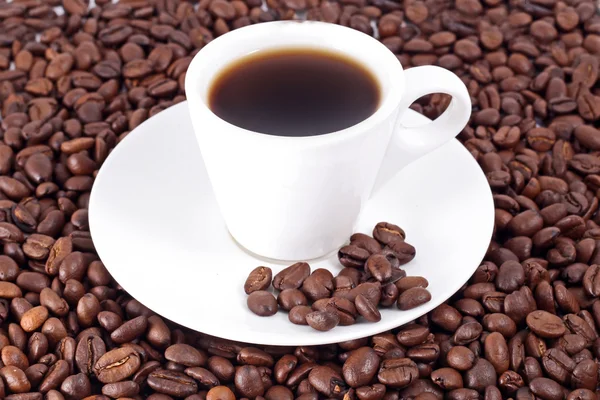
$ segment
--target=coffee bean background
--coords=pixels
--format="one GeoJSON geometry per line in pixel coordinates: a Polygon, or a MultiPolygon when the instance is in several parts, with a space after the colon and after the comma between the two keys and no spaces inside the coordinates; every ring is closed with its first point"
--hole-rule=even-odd
{"type": "MultiPolygon", "coordinates": [[[[173,398],[224,400],[239,398],[289,399],[296,398],[495,400],[499,399],[590,400],[597,398],[600,345],[600,215],[597,211],[600,185],[600,88],[598,77],[600,58],[600,16],[591,0],[339,0],[268,0],[262,8],[260,0],[124,0],[116,3],[100,0],[91,8],[86,0],[0,0],[0,243],[0,396],[9,400],[107,399],[111,398],[165,400],[173,398]],[[407,67],[434,63],[457,73],[467,85],[473,101],[473,117],[459,138],[483,169],[494,192],[496,229],[484,261],[466,285],[448,302],[409,325],[368,338],[318,347],[260,347],[226,341],[185,330],[154,314],[120,288],[98,258],[88,230],[87,207],[94,176],[112,149],[139,123],[185,98],[183,90],[186,69],[196,51],[215,37],[248,24],[299,17],[342,24],[378,37],[407,67]]],[[[412,107],[432,118],[440,114],[450,101],[446,95],[435,94],[419,100],[412,107]]]]}

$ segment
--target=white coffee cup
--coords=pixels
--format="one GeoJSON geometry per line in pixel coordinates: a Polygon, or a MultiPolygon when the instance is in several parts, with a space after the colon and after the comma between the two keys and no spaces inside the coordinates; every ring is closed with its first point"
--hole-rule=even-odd
{"type": "Polygon", "coordinates": [[[404,72],[396,56],[377,40],[356,30],[337,25],[319,22],[282,21],[257,24],[232,31],[210,42],[194,58],[187,71],[185,86],[190,114],[195,133],[218,204],[229,231],[236,241],[251,252],[269,258],[283,260],[308,260],[322,256],[338,248],[348,240],[358,216],[376,184],[383,185],[393,174],[377,177],[387,152],[387,162],[395,173],[411,162],[452,139],[465,127],[471,112],[470,98],[464,83],[450,71],[434,66],[415,67],[404,72]],[[225,66],[253,52],[293,47],[325,49],[345,54],[368,68],[376,78],[381,88],[381,102],[375,113],[361,122],[343,130],[318,136],[288,137],[257,133],[233,125],[217,117],[209,108],[207,99],[212,83],[225,66]],[[433,122],[418,128],[405,128],[396,123],[400,117],[417,98],[432,93],[446,93],[453,97],[448,109],[433,122]]]}

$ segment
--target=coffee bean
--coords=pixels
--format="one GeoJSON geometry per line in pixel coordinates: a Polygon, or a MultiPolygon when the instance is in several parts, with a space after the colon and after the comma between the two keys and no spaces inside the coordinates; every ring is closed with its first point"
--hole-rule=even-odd
{"type": "Polygon", "coordinates": [[[485,359],[478,359],[472,368],[465,372],[464,379],[465,386],[480,391],[485,389],[485,387],[495,384],[497,377],[495,370],[492,364],[485,359]]]}
{"type": "Polygon", "coordinates": [[[538,335],[545,338],[557,338],[563,335],[565,331],[565,326],[559,317],[542,310],[537,310],[530,313],[526,318],[527,326],[538,335]]]}
{"type": "Polygon", "coordinates": [[[367,347],[363,347],[353,351],[343,365],[343,376],[345,380],[350,386],[355,388],[366,385],[371,382],[371,381],[378,371],[380,362],[379,358],[373,349],[367,347]]]}
{"type": "Polygon", "coordinates": [[[179,343],[169,346],[165,351],[165,358],[170,361],[189,367],[198,367],[203,366],[206,364],[208,357],[204,352],[186,344],[179,343]]]}
{"type": "Polygon", "coordinates": [[[333,276],[328,270],[319,268],[315,270],[310,276],[306,278],[302,285],[301,289],[305,296],[312,301],[315,301],[324,298],[330,297],[331,293],[334,289],[333,276]]]}
{"type": "Polygon", "coordinates": [[[355,245],[368,251],[372,254],[375,254],[380,252],[382,248],[381,244],[373,238],[367,235],[360,233],[354,233],[350,238],[350,242],[355,245]]]}
{"type": "Polygon", "coordinates": [[[132,381],[123,381],[119,382],[106,384],[102,387],[102,394],[113,398],[128,397],[132,397],[138,394],[140,389],[138,384],[132,381]]]}
{"type": "Polygon", "coordinates": [[[384,222],[379,222],[375,227],[373,231],[373,237],[377,240],[383,245],[387,245],[392,242],[398,239],[405,240],[406,236],[405,232],[398,226],[390,223],[384,222]]]}
{"type": "Polygon", "coordinates": [[[90,374],[94,373],[94,367],[98,361],[106,352],[106,346],[103,340],[97,336],[93,335],[88,335],[79,340],[76,350],[75,357],[75,361],[80,371],[89,375],[90,374]]]}
{"type": "Polygon", "coordinates": [[[389,243],[386,248],[394,254],[399,261],[399,265],[403,265],[411,261],[416,255],[416,249],[411,245],[403,240],[398,239],[398,240],[389,243]]]}
{"type": "Polygon", "coordinates": [[[266,290],[270,286],[272,278],[272,272],[270,268],[260,266],[251,271],[244,285],[244,289],[247,295],[253,292],[261,290],[266,290]]]}
{"type": "Polygon", "coordinates": [[[5,366],[0,369],[0,375],[3,379],[5,383],[8,390],[17,393],[21,393],[28,392],[31,388],[31,384],[28,379],[24,372],[20,369],[14,366],[5,366]]]}
{"type": "Polygon", "coordinates": [[[400,293],[401,293],[411,288],[415,287],[428,288],[428,282],[425,278],[418,276],[408,276],[402,278],[395,283],[400,293]]]}
{"type": "Polygon", "coordinates": [[[413,287],[401,293],[398,298],[397,305],[400,310],[409,310],[428,302],[431,298],[431,294],[426,289],[419,287],[413,287]]]}
{"type": "Polygon", "coordinates": [[[432,311],[431,315],[431,319],[434,323],[450,332],[455,332],[459,325],[460,325],[461,319],[460,313],[454,308],[446,304],[442,304],[432,311]]]}
{"type": "Polygon", "coordinates": [[[233,392],[226,386],[218,386],[209,390],[206,396],[206,400],[235,400],[235,396],[233,392]]]}
{"type": "Polygon", "coordinates": [[[328,299],[327,302],[321,305],[317,304],[317,302],[313,303],[313,308],[317,311],[331,311],[337,314],[339,318],[339,325],[344,326],[351,325],[356,322],[357,312],[356,307],[350,300],[343,298],[335,298],[328,299]]]}
{"type": "Polygon", "coordinates": [[[507,261],[500,266],[496,280],[496,287],[501,291],[509,293],[512,292],[522,286],[525,281],[525,275],[524,270],[520,263],[513,261],[507,261]]]}
{"type": "Polygon", "coordinates": [[[113,383],[124,379],[135,373],[139,368],[141,364],[139,354],[132,349],[127,347],[114,349],[102,355],[97,361],[94,366],[94,372],[99,381],[103,383],[113,383]]]}
{"type": "Polygon", "coordinates": [[[488,335],[485,340],[484,345],[485,357],[493,366],[497,374],[500,374],[508,370],[509,366],[509,350],[506,341],[502,335],[496,331],[488,335]]]}
{"type": "Polygon", "coordinates": [[[303,292],[297,289],[285,289],[279,293],[277,300],[278,303],[281,308],[286,311],[289,311],[296,306],[307,305],[308,301],[306,297],[303,292]]]}
{"type": "Polygon", "coordinates": [[[163,369],[159,369],[150,373],[147,379],[147,382],[150,387],[157,392],[177,397],[183,397],[191,395],[198,391],[198,387],[195,381],[190,377],[180,372],[167,370],[163,369]]]}
{"type": "Polygon", "coordinates": [[[110,336],[113,342],[120,344],[132,341],[146,331],[147,325],[147,318],[144,316],[139,316],[124,323],[118,328],[113,331],[110,336]]]}
{"type": "Polygon", "coordinates": [[[276,313],[278,308],[277,301],[274,296],[270,293],[266,291],[255,291],[248,296],[247,303],[248,307],[251,311],[257,315],[262,316],[271,316],[276,313]]]}
{"type": "Polygon", "coordinates": [[[478,338],[481,334],[483,329],[481,325],[477,322],[473,321],[469,321],[462,325],[458,327],[458,328],[452,337],[452,342],[457,345],[466,345],[472,342],[478,338]]]}
{"type": "Polygon", "coordinates": [[[324,311],[314,311],[306,315],[305,319],[308,325],[317,330],[322,331],[327,331],[332,329],[340,323],[340,318],[337,312],[333,311],[326,310],[324,311]]]}
{"type": "Polygon", "coordinates": [[[473,365],[475,360],[475,356],[471,350],[466,347],[462,346],[455,346],[450,349],[447,355],[447,362],[449,366],[458,370],[463,371],[469,370],[473,365]]]}
{"type": "Polygon", "coordinates": [[[365,264],[365,271],[378,281],[381,282],[389,281],[392,276],[392,265],[388,260],[385,255],[379,254],[374,254],[368,258],[365,264]]]}
{"type": "Polygon", "coordinates": [[[563,398],[563,393],[561,385],[547,378],[539,377],[541,378],[536,378],[530,382],[529,387],[532,393],[544,399],[552,400],[559,399],[563,398]]]}
{"type": "Polygon", "coordinates": [[[397,359],[388,359],[382,361],[377,377],[379,381],[387,386],[395,388],[402,388],[408,386],[418,378],[418,369],[416,363],[407,358],[399,358],[397,359]]]}
{"type": "Polygon", "coordinates": [[[307,263],[299,262],[288,267],[279,272],[273,279],[273,287],[279,290],[290,289],[296,289],[300,288],[305,279],[310,275],[310,267],[307,263]]]}
{"type": "Polygon", "coordinates": [[[362,268],[365,262],[371,255],[369,251],[361,247],[356,244],[351,244],[341,248],[338,253],[338,258],[340,263],[345,267],[362,268]]]}
{"type": "Polygon", "coordinates": [[[596,265],[591,265],[585,272],[582,279],[583,286],[587,293],[591,296],[595,297],[600,296],[600,266],[596,265]]]}
{"type": "Polygon", "coordinates": [[[305,306],[299,305],[301,306],[296,306],[291,309],[288,314],[288,319],[293,323],[299,325],[307,325],[308,323],[306,319],[307,315],[313,311],[311,307],[305,306]]]}
{"type": "Polygon", "coordinates": [[[448,391],[461,388],[463,387],[463,380],[461,374],[457,371],[451,368],[442,368],[431,372],[431,380],[443,389],[448,391]]]}
{"type": "Polygon", "coordinates": [[[381,315],[379,311],[375,305],[368,299],[362,295],[357,295],[355,301],[356,309],[359,314],[366,320],[370,322],[377,322],[381,320],[381,315]]]}

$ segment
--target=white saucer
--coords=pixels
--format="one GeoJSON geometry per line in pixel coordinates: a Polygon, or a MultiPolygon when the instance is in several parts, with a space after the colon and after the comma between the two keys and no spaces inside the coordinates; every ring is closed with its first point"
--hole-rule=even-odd
{"type": "MultiPolygon", "coordinates": [[[[476,162],[463,146],[455,140],[408,166],[372,197],[361,214],[356,231],[370,233],[376,222],[387,221],[400,225],[407,233],[407,240],[417,248],[416,258],[404,267],[409,275],[420,275],[428,278],[432,301],[413,310],[403,311],[393,308],[382,310],[382,320],[378,323],[361,322],[352,326],[339,326],[328,332],[318,332],[309,327],[292,325],[283,311],[272,317],[258,317],[248,310],[243,285],[249,272],[258,265],[271,266],[274,274],[287,265],[277,264],[258,258],[239,247],[229,234],[219,212],[192,129],[186,104],[178,104],[158,114],[136,128],[109,156],[98,175],[91,194],[89,220],[95,247],[110,273],[130,294],[157,313],[181,325],[218,337],[250,343],[276,345],[316,345],[343,341],[376,334],[412,321],[445,301],[468,280],[484,256],[492,233],[494,218],[493,200],[486,178],[476,162]]],[[[312,269],[327,268],[336,274],[340,267],[336,255],[310,262],[312,269]]],[[[429,120],[410,109],[403,121],[405,126],[417,126],[429,120]]]]}

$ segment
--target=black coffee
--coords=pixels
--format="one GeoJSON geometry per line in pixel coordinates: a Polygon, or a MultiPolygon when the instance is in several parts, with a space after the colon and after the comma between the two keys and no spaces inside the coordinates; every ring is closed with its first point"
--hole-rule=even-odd
{"type": "Polygon", "coordinates": [[[312,136],[330,133],[350,127],[364,120],[373,114],[378,106],[380,98],[380,88],[372,73],[359,63],[340,54],[314,49],[303,49],[281,50],[260,52],[243,58],[225,68],[216,78],[209,92],[209,106],[216,115],[232,124],[252,131],[279,136],[312,136]]]}

